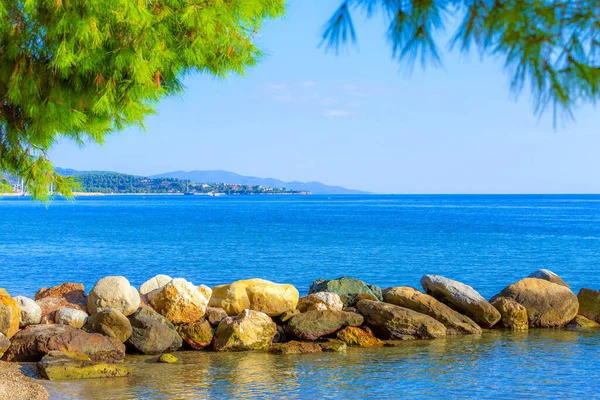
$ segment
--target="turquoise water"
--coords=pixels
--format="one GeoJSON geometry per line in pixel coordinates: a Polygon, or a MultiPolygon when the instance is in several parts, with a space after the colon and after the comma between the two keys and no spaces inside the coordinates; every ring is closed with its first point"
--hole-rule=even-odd
{"type": "MultiPolygon", "coordinates": [[[[89,290],[98,278],[108,275],[126,275],[135,286],[157,273],[184,277],[198,284],[214,285],[252,276],[292,283],[305,293],[313,279],[351,275],[382,286],[409,285],[419,287],[419,278],[426,273],[442,274],[472,285],[487,298],[538,268],[548,268],[559,274],[577,291],[580,287],[600,288],[600,196],[268,196],[215,198],[174,196],[132,197],[83,198],[74,202],[56,201],[48,207],[22,199],[0,198],[0,285],[13,294],[32,295],[38,288],[68,281],[83,282],[89,290]]],[[[538,330],[527,333],[490,332],[482,336],[409,343],[400,347],[300,356],[277,356],[259,353],[217,354],[197,351],[182,354],[183,365],[156,365],[151,357],[128,357],[128,362],[136,372],[133,378],[45,384],[55,399],[114,399],[236,397],[275,398],[420,398],[575,397],[600,398],[600,331],[538,330]]]]}

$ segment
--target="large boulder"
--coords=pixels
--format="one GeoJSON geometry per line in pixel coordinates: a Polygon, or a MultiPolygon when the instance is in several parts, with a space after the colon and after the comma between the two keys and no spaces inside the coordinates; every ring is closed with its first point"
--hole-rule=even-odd
{"type": "Polygon", "coordinates": [[[248,309],[261,312],[271,316],[276,316],[280,315],[286,311],[296,308],[299,298],[299,292],[295,287],[289,284],[278,284],[263,279],[253,278],[254,279],[236,281],[230,284],[216,286],[212,288],[212,296],[208,306],[223,308],[229,316],[236,316],[244,310],[248,309]]]}
{"type": "Polygon", "coordinates": [[[182,345],[182,340],[172,323],[165,317],[150,308],[141,308],[129,317],[132,328],[132,333],[126,343],[128,348],[138,353],[151,355],[158,354],[165,352],[178,350],[182,345]]]}
{"type": "Polygon", "coordinates": [[[526,278],[508,286],[492,299],[492,301],[499,297],[505,297],[513,299],[524,307],[527,311],[529,323],[529,327],[540,327],[544,328],[565,326],[577,315],[579,308],[578,298],[571,290],[566,287],[545,280],[534,278],[526,278]]]}
{"type": "Polygon", "coordinates": [[[140,286],[139,291],[140,295],[144,296],[154,290],[161,288],[174,279],[167,275],[159,274],[150,279],[145,282],[140,286]]]}
{"type": "Polygon", "coordinates": [[[109,337],[115,338],[124,343],[132,335],[132,328],[131,323],[128,318],[123,315],[119,310],[110,308],[108,309],[104,309],[90,316],[87,321],[85,328],[88,332],[94,332],[102,334],[109,337]]]}
{"type": "Polygon", "coordinates": [[[0,333],[0,358],[2,358],[2,357],[6,351],[10,346],[10,341],[4,334],[0,333]]]}
{"type": "Polygon", "coordinates": [[[361,280],[348,277],[341,277],[337,279],[329,280],[319,279],[313,282],[309,289],[309,293],[322,292],[330,292],[338,294],[345,307],[353,306],[362,299],[377,300],[382,301],[382,296],[381,289],[376,286],[370,285],[361,280]]]}
{"type": "Polygon", "coordinates": [[[87,303],[87,297],[85,293],[83,284],[67,282],[62,284],[48,288],[41,288],[34,296],[34,300],[37,301],[47,297],[56,297],[65,299],[69,303],[77,307],[70,307],[83,310],[81,311],[86,311],[87,303]]]}
{"type": "Polygon", "coordinates": [[[49,380],[54,381],[84,379],[105,378],[126,377],[132,374],[131,370],[125,367],[118,365],[91,361],[88,356],[61,352],[51,352],[40,360],[37,365],[37,369],[41,376],[49,380]]]}
{"type": "Polygon", "coordinates": [[[65,325],[51,324],[53,325],[34,325],[20,331],[12,338],[10,347],[3,356],[3,360],[22,362],[36,362],[51,351],[63,351],[87,355],[93,361],[118,361],[123,359],[125,355],[125,346],[118,340],[95,333],[89,333],[71,326],[65,325]]]}
{"type": "Polygon", "coordinates": [[[41,308],[34,300],[24,296],[17,296],[13,298],[15,299],[20,310],[20,320],[19,327],[23,328],[30,325],[35,325],[40,323],[42,316],[42,312],[41,308]]]}
{"type": "Polygon", "coordinates": [[[291,336],[304,341],[312,341],[335,332],[347,326],[360,326],[364,321],[363,315],[354,313],[341,311],[323,310],[314,310],[296,315],[289,320],[286,330],[291,336]]]}
{"type": "Polygon", "coordinates": [[[340,340],[350,346],[367,347],[379,347],[384,345],[384,342],[377,338],[369,332],[366,331],[358,327],[348,326],[337,332],[336,336],[340,340]]]}
{"type": "Polygon", "coordinates": [[[213,331],[210,323],[206,319],[202,318],[200,320],[176,326],[176,328],[184,342],[192,348],[197,350],[209,346],[213,338],[213,331]]]}
{"type": "Polygon", "coordinates": [[[69,325],[79,329],[83,327],[86,323],[88,318],[88,314],[80,310],[68,308],[62,308],[57,311],[55,318],[55,323],[69,325]]]}
{"type": "Polygon", "coordinates": [[[343,311],[344,305],[340,297],[337,293],[325,292],[316,292],[300,298],[298,303],[297,308],[300,312],[304,312],[314,310],[324,310],[343,311]]]}
{"type": "Polygon", "coordinates": [[[481,334],[482,330],[473,320],[461,314],[429,295],[423,293],[415,288],[405,286],[401,287],[393,287],[383,290],[383,301],[391,304],[410,309],[417,312],[430,316],[446,326],[448,335],[465,334],[481,334]]]}
{"type": "Polygon", "coordinates": [[[364,317],[366,325],[371,328],[378,337],[384,339],[400,340],[411,339],[427,339],[442,338],[446,336],[447,330],[445,326],[440,322],[429,316],[406,308],[383,302],[368,300],[362,300],[357,303],[358,309],[364,317]]]}
{"type": "Polygon", "coordinates": [[[511,298],[501,297],[497,297],[490,303],[501,313],[501,322],[498,324],[505,328],[515,330],[527,330],[529,325],[528,320],[527,310],[515,300],[511,298]]]}
{"type": "Polygon", "coordinates": [[[471,287],[460,282],[436,275],[424,275],[421,280],[421,284],[427,293],[456,311],[467,316],[483,328],[492,328],[501,318],[500,313],[476,291],[471,287]]]}
{"type": "Polygon", "coordinates": [[[8,294],[5,289],[0,289],[0,332],[9,338],[10,338],[19,330],[20,320],[20,310],[17,301],[8,294]]]}
{"type": "Polygon", "coordinates": [[[177,278],[172,280],[163,286],[148,293],[147,298],[154,309],[175,324],[192,322],[197,320],[204,316],[211,294],[211,289],[204,285],[196,286],[192,283],[182,278],[177,278]]]}
{"type": "Polygon", "coordinates": [[[546,269],[540,269],[535,271],[528,276],[528,278],[534,278],[541,279],[569,288],[571,287],[565,282],[558,275],[551,271],[546,269]]]}
{"type": "Polygon", "coordinates": [[[596,322],[600,323],[600,291],[596,291],[591,289],[586,288],[582,288],[579,292],[577,296],[579,305],[579,314],[587,318],[596,322]]]}
{"type": "Polygon", "coordinates": [[[264,350],[268,349],[277,333],[277,329],[276,325],[268,315],[262,312],[246,309],[238,315],[234,317],[227,317],[220,322],[215,332],[213,342],[213,349],[216,351],[233,351],[256,350],[264,350]]]}
{"type": "Polygon", "coordinates": [[[97,282],[88,295],[88,302],[87,307],[90,314],[96,313],[103,309],[112,308],[118,310],[126,316],[133,314],[140,306],[140,296],[138,292],[129,282],[124,276],[109,276],[101,279],[97,282]]]}

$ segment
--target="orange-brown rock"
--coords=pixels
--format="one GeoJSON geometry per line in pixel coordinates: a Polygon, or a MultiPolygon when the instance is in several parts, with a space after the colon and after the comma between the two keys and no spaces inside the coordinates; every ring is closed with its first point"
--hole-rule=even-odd
{"type": "Polygon", "coordinates": [[[348,326],[337,332],[337,338],[343,342],[350,346],[369,347],[379,347],[384,345],[383,341],[377,338],[370,333],[358,327],[348,326]]]}
{"type": "Polygon", "coordinates": [[[10,338],[19,330],[20,314],[20,310],[18,306],[17,301],[8,294],[5,289],[0,289],[0,333],[4,334],[6,337],[10,338]]]}
{"type": "Polygon", "coordinates": [[[41,324],[53,324],[55,320],[56,316],[56,312],[62,308],[68,308],[75,309],[86,312],[86,308],[84,305],[72,303],[66,298],[60,297],[54,297],[43,297],[35,302],[40,306],[42,313],[41,324]]]}
{"type": "Polygon", "coordinates": [[[87,305],[87,297],[84,291],[84,284],[67,282],[66,283],[48,288],[42,288],[34,295],[34,300],[40,300],[46,297],[58,297],[66,299],[70,304],[79,305],[82,311],[86,311],[85,308],[87,305]]]}

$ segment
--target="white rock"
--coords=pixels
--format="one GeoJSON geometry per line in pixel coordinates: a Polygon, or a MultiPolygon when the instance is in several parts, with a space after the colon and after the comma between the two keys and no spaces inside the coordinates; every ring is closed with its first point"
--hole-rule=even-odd
{"type": "Polygon", "coordinates": [[[13,298],[17,301],[18,308],[21,310],[19,327],[22,328],[31,325],[35,325],[40,323],[42,316],[42,312],[41,308],[34,300],[24,296],[17,296],[13,298]]]}
{"type": "Polygon", "coordinates": [[[342,311],[344,306],[342,301],[339,295],[335,293],[329,292],[315,292],[299,299],[297,307],[301,312],[304,312],[314,310],[325,310],[342,311]]]}
{"type": "Polygon", "coordinates": [[[161,288],[153,290],[147,294],[148,299],[153,308],[168,319],[174,324],[187,323],[196,321],[204,315],[212,293],[211,289],[207,286],[203,285],[197,287],[192,283],[182,278],[175,278],[161,288]]]}
{"type": "Polygon", "coordinates": [[[109,276],[99,280],[92,289],[88,296],[88,311],[92,314],[97,312],[103,309],[110,308],[116,309],[126,316],[133,314],[139,308],[141,300],[138,292],[129,282],[124,276],[109,276]]]}
{"type": "Polygon", "coordinates": [[[86,323],[88,318],[88,314],[80,310],[68,308],[61,308],[56,312],[55,317],[55,323],[59,324],[68,325],[79,329],[83,327],[86,323]]]}
{"type": "Polygon", "coordinates": [[[171,276],[160,274],[150,279],[142,284],[139,289],[139,293],[142,295],[146,295],[150,292],[157,289],[161,288],[172,280],[171,276]]]}

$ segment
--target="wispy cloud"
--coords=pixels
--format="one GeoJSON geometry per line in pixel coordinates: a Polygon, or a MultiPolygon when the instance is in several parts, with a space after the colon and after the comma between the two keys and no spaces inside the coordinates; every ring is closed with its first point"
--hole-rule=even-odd
{"type": "Polygon", "coordinates": [[[328,110],[324,110],[323,116],[330,118],[334,118],[347,117],[353,115],[351,111],[343,109],[326,109],[328,110]]]}

